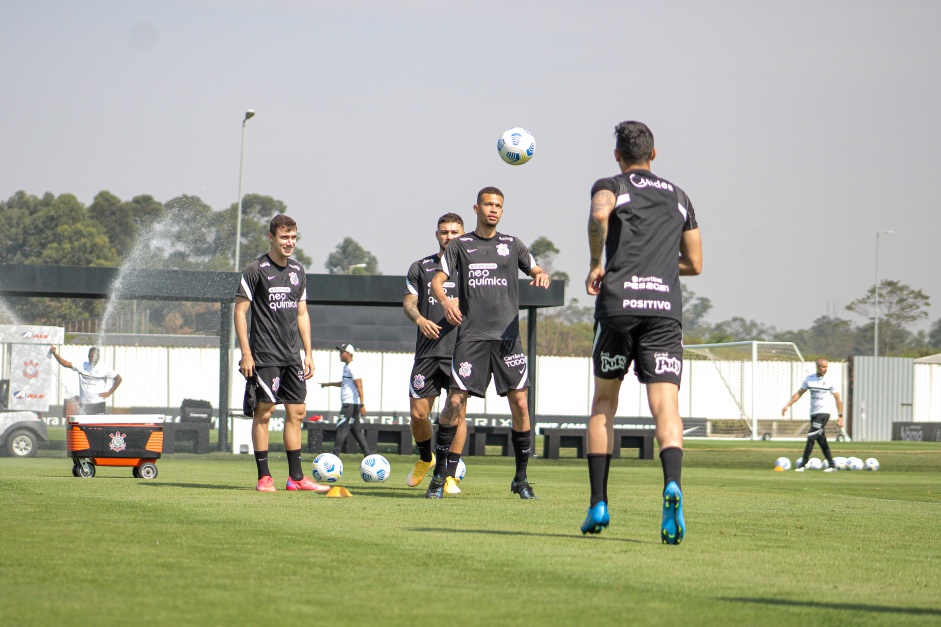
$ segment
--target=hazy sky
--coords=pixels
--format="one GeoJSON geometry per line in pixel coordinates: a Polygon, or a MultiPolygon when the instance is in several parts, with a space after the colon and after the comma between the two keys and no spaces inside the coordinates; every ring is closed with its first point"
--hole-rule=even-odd
{"type": "Polygon", "coordinates": [[[325,257],[347,235],[378,256],[383,275],[404,275],[411,261],[435,250],[435,219],[456,210],[472,225],[475,194],[481,186],[496,185],[507,194],[501,230],[527,242],[546,235],[562,250],[554,267],[573,276],[566,294],[588,304],[582,282],[587,271],[586,221],[591,183],[614,172],[612,127],[625,118],[646,121],[655,134],[659,155],[652,169],[687,190],[697,212],[704,244],[704,274],[688,279],[689,288],[713,301],[712,322],[738,315],[789,329],[805,328],[824,313],[856,319],[843,308],[874,283],[875,231],[893,229],[895,234],[881,239],[880,274],[922,289],[933,299],[930,321],[941,317],[941,286],[936,239],[941,205],[931,183],[941,155],[941,1],[680,2],[514,2],[149,0],[93,1],[4,0],[0,5],[0,199],[22,190],[35,195],[73,193],[87,205],[101,189],[125,199],[146,193],[163,202],[180,194],[196,195],[218,210],[237,201],[241,122],[246,108],[258,111],[247,127],[244,191],[282,199],[299,224],[302,248],[315,260],[308,272],[324,272],[325,257]],[[534,133],[538,147],[532,162],[515,168],[501,163],[494,144],[504,129],[520,125],[534,133]]]}

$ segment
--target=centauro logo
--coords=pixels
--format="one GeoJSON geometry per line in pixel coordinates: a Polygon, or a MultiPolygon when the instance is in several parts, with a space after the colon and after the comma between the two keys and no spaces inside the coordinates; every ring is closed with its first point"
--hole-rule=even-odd
{"type": "Polygon", "coordinates": [[[606,352],[602,352],[600,356],[601,364],[601,372],[610,372],[626,368],[627,364],[627,358],[623,355],[617,355],[611,356],[606,352]]]}
{"type": "Polygon", "coordinates": [[[655,353],[655,373],[658,374],[669,372],[673,373],[679,376],[681,374],[682,362],[678,357],[672,357],[667,353],[655,353]]]}

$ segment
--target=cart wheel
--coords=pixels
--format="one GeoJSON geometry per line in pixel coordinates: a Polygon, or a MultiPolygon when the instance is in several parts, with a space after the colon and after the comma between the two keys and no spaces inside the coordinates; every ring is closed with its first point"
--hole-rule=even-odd
{"type": "Polygon", "coordinates": [[[139,476],[144,479],[153,479],[157,477],[158,471],[156,465],[150,462],[146,462],[139,467],[138,472],[139,476]]]}
{"type": "Polygon", "coordinates": [[[135,466],[134,468],[133,466],[132,473],[133,477],[137,478],[141,478],[140,471],[139,473],[139,468],[135,466]]]}
{"type": "Polygon", "coordinates": [[[73,478],[74,477],[80,477],[80,471],[81,465],[77,462],[73,462],[72,471],[73,478]]]}
{"type": "Polygon", "coordinates": [[[841,434],[839,435],[837,435],[836,440],[839,442],[843,442],[845,439],[843,435],[841,434]]]}
{"type": "Polygon", "coordinates": [[[78,470],[79,476],[85,478],[91,478],[95,476],[95,468],[94,464],[87,463],[85,464],[78,464],[78,470]]]}
{"type": "Polygon", "coordinates": [[[764,433],[761,439],[764,441],[770,441],[772,438],[771,434],[769,433],[764,433]]]}

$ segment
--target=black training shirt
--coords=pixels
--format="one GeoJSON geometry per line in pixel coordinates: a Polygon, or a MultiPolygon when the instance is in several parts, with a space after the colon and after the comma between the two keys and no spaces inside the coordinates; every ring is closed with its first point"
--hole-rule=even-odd
{"type": "Polygon", "coordinates": [[[292,366],[304,363],[304,352],[298,329],[298,303],[307,299],[305,270],[296,262],[289,258],[285,267],[278,267],[266,253],[244,268],[237,295],[251,300],[251,326],[249,343],[256,367],[279,366],[292,366]]]}
{"type": "MultiPolygon", "coordinates": [[[[417,336],[415,358],[428,357],[452,357],[456,336],[455,327],[445,320],[443,307],[431,293],[430,283],[440,266],[441,254],[434,254],[415,261],[409,268],[406,284],[406,293],[418,296],[418,310],[421,315],[441,327],[438,339],[429,339],[418,329],[417,336]]],[[[447,297],[458,297],[456,282],[448,280],[443,285],[447,297]]]]}
{"type": "Polygon", "coordinates": [[[605,246],[605,272],[596,301],[595,319],[625,315],[666,317],[682,321],[682,303],[679,273],[680,244],[683,232],[698,228],[693,206],[685,193],[678,187],[646,170],[634,169],[613,177],[600,179],[591,188],[592,197],[600,190],[609,190],[616,196],[616,205],[608,220],[608,231],[605,246]]]}

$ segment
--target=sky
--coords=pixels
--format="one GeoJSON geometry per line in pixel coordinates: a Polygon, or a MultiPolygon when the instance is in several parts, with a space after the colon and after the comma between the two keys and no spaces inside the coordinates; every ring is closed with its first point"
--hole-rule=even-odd
{"type": "Polygon", "coordinates": [[[686,190],[695,208],[703,239],[704,273],[683,281],[712,302],[711,322],[739,316],[783,329],[808,328],[819,315],[835,315],[863,322],[844,308],[874,283],[877,231],[894,230],[879,240],[879,277],[903,281],[931,296],[930,322],[941,317],[941,282],[936,241],[941,205],[930,183],[941,157],[941,38],[941,3],[935,1],[633,2],[362,0],[83,0],[6,0],[0,4],[0,199],[22,190],[34,195],[71,193],[87,205],[104,189],[125,200],[146,193],[163,202],[181,194],[197,195],[218,211],[237,201],[244,111],[258,112],[246,125],[243,191],[280,198],[299,224],[300,246],[314,261],[307,272],[318,273],[337,244],[348,235],[377,256],[382,274],[404,276],[411,262],[435,251],[436,217],[455,210],[471,225],[477,190],[493,184],[505,192],[505,213],[499,229],[528,243],[544,235],[561,250],[552,267],[572,276],[565,295],[590,305],[582,283],[589,267],[586,228],[591,184],[615,173],[613,127],[622,120],[637,119],[651,126],[659,153],[651,169],[686,190]],[[503,164],[495,148],[501,132],[522,125],[536,136],[536,156],[522,167],[503,164]]]}

